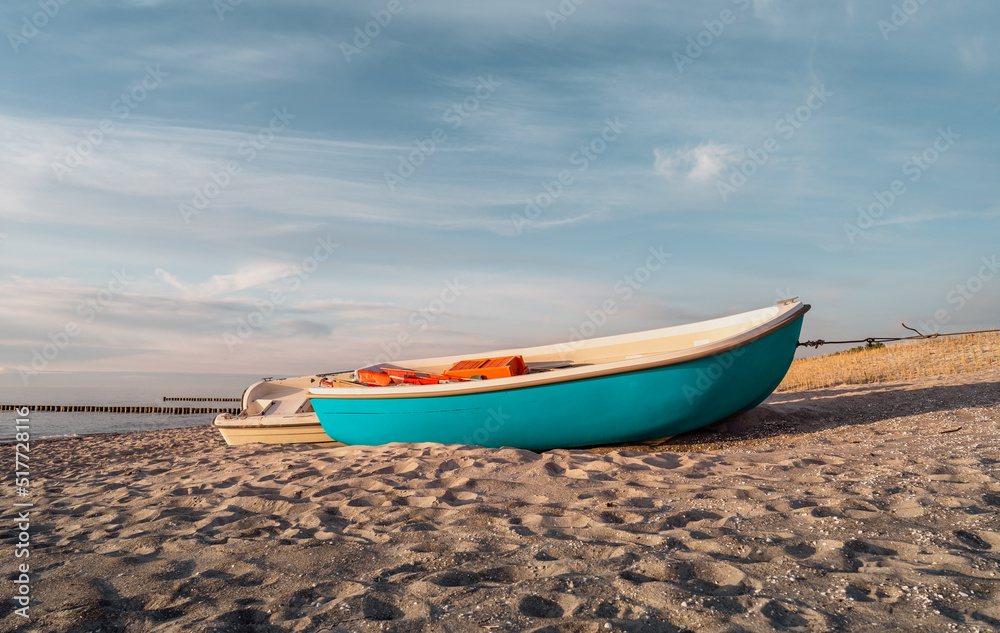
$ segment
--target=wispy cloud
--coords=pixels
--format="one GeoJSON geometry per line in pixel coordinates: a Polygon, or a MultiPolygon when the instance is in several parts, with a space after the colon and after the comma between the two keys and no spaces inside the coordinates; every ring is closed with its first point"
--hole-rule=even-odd
{"type": "Polygon", "coordinates": [[[741,145],[707,142],[692,148],[679,149],[669,152],[654,149],[655,163],[655,169],[664,176],[670,179],[682,178],[692,182],[705,182],[715,179],[730,165],[738,161],[740,157],[741,145]]]}
{"type": "Polygon", "coordinates": [[[913,224],[946,220],[950,221],[976,219],[982,220],[1000,217],[1000,211],[992,210],[994,211],[975,212],[967,211],[953,211],[931,212],[904,214],[891,217],[880,220],[874,223],[874,226],[883,226],[897,224],[913,224]]]}
{"type": "Polygon", "coordinates": [[[781,3],[777,0],[753,0],[753,10],[755,17],[769,20],[773,22],[778,22],[781,18],[781,3]]]}
{"type": "Polygon", "coordinates": [[[988,57],[985,50],[985,36],[979,36],[970,38],[957,44],[959,56],[966,69],[971,70],[980,70],[988,64],[988,57]]]}
{"type": "Polygon", "coordinates": [[[316,71],[317,66],[326,65],[336,57],[330,53],[335,50],[329,39],[299,34],[294,36],[258,33],[252,44],[236,44],[232,42],[209,42],[189,43],[183,46],[154,44],[141,49],[140,56],[150,62],[159,63],[172,72],[171,81],[201,85],[208,83],[244,84],[248,82],[264,82],[282,80],[306,79],[316,71]]]}
{"type": "Polygon", "coordinates": [[[172,274],[160,268],[156,268],[155,273],[157,277],[167,284],[183,292],[191,298],[205,298],[223,295],[259,286],[291,274],[292,266],[288,264],[274,263],[261,263],[245,268],[234,273],[214,275],[207,281],[199,284],[185,284],[181,282],[172,274]]]}

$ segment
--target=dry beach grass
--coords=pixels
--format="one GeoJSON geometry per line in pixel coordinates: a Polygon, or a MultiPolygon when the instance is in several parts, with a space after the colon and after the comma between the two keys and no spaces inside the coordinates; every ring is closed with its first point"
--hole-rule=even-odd
{"type": "MultiPolygon", "coordinates": [[[[227,447],[210,427],[50,440],[31,445],[33,468],[42,468],[35,492],[32,622],[25,624],[4,602],[0,629],[29,631],[546,631],[740,631],[998,630],[1000,619],[1000,373],[995,367],[973,373],[775,393],[762,407],[716,427],[676,438],[664,445],[545,452],[425,444],[330,448],[263,446],[227,447]]],[[[7,511],[0,520],[11,526],[14,513],[7,511]]]]}
{"type": "Polygon", "coordinates": [[[959,336],[900,342],[882,347],[869,347],[815,357],[795,360],[778,389],[782,391],[801,389],[810,389],[841,384],[859,384],[976,372],[997,367],[1000,357],[1000,331],[959,336]]]}

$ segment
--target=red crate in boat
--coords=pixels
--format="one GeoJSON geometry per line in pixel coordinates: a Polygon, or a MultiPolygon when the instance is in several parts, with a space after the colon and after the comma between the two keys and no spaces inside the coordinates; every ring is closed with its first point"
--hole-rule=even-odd
{"type": "Polygon", "coordinates": [[[522,375],[528,371],[521,355],[505,357],[463,360],[456,363],[448,370],[443,373],[448,376],[453,377],[470,378],[476,376],[481,376],[488,379],[522,375]]]}

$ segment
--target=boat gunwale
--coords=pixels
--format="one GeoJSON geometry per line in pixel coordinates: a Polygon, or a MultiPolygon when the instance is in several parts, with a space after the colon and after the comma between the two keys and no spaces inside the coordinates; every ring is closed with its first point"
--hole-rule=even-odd
{"type": "MultiPolygon", "coordinates": [[[[789,325],[809,311],[810,305],[795,301],[783,313],[778,306],[779,312],[769,319],[750,329],[705,345],[655,354],[638,358],[559,369],[539,373],[486,380],[428,385],[381,388],[362,387],[356,388],[333,388],[313,387],[308,389],[309,399],[376,400],[400,398],[448,397],[538,387],[554,384],[646,371],[685,363],[733,351],[765,337],[789,325]]],[[[592,344],[601,340],[627,337],[633,335],[617,335],[588,340],[592,348],[601,346],[592,344]]],[[[741,316],[737,314],[701,322],[708,323],[741,316]]],[[[566,343],[543,346],[530,349],[553,348],[566,343]]],[[[747,315],[769,309],[763,308],[741,314],[747,315]]],[[[677,327],[693,326],[697,323],[677,327]]]]}
{"type": "Polygon", "coordinates": [[[243,429],[291,429],[298,428],[315,427],[321,425],[318,421],[310,423],[297,422],[293,424],[283,424],[279,422],[272,422],[268,424],[251,424],[233,425],[219,424],[214,419],[211,426],[221,429],[232,429],[236,430],[243,429]]]}

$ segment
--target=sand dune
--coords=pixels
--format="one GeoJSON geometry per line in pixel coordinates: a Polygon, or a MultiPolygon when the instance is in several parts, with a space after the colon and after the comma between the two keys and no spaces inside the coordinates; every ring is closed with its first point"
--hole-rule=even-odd
{"type": "Polygon", "coordinates": [[[8,601],[0,609],[3,630],[78,631],[693,631],[998,630],[1000,620],[1000,370],[969,375],[776,394],[758,409],[709,430],[674,438],[664,445],[545,452],[420,444],[336,448],[228,446],[208,427],[53,440],[32,445],[33,468],[42,469],[34,491],[32,622],[25,624],[8,601]]]}

